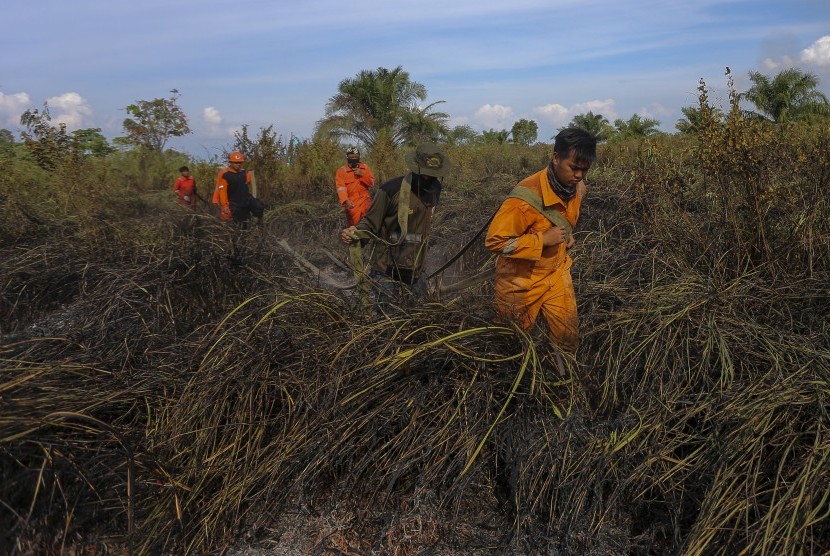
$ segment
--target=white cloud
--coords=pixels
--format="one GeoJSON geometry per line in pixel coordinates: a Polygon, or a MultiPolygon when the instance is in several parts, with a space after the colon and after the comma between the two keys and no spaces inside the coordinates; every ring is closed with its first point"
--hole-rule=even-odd
{"type": "Polygon", "coordinates": [[[203,113],[203,117],[206,123],[216,126],[222,123],[222,117],[218,109],[212,106],[204,108],[203,113]]]}
{"type": "Polygon", "coordinates": [[[0,91],[0,125],[11,126],[19,124],[20,116],[31,103],[29,95],[25,92],[21,92],[7,95],[0,91]]]}
{"type": "Polygon", "coordinates": [[[569,121],[569,110],[561,104],[548,104],[534,108],[534,113],[540,116],[541,119],[555,126],[563,125],[569,121]]]}
{"type": "Polygon", "coordinates": [[[780,64],[776,62],[770,58],[767,58],[763,60],[762,64],[764,68],[768,71],[772,71],[780,67],[780,64]]]}
{"type": "Polygon", "coordinates": [[[670,110],[660,103],[654,102],[648,106],[641,108],[640,115],[644,117],[655,119],[659,119],[660,117],[670,113],[670,110]]]}
{"type": "Polygon", "coordinates": [[[493,105],[485,104],[478,109],[474,116],[474,121],[483,127],[497,129],[503,129],[512,125],[514,117],[513,110],[511,107],[497,104],[493,105]]]}
{"type": "Polygon", "coordinates": [[[209,106],[203,109],[203,120],[207,126],[207,134],[212,137],[222,136],[226,131],[223,130],[221,125],[223,120],[222,116],[218,109],[212,106],[209,106]]]}
{"type": "Polygon", "coordinates": [[[568,108],[560,104],[548,104],[534,108],[534,113],[547,123],[557,127],[563,126],[569,123],[574,116],[591,112],[595,114],[600,114],[611,122],[618,117],[615,107],[615,102],[612,98],[604,100],[593,100],[582,103],[575,104],[568,108]]]}
{"type": "Polygon", "coordinates": [[[87,101],[80,94],[73,92],[69,92],[58,96],[48,98],[46,101],[49,107],[50,116],[53,124],[57,124],[64,123],[69,130],[84,128],[92,114],[92,110],[89,106],[87,101]]]}
{"type": "Polygon", "coordinates": [[[801,61],[810,64],[821,66],[830,65],[830,35],[819,38],[809,47],[801,52],[801,61]]]}

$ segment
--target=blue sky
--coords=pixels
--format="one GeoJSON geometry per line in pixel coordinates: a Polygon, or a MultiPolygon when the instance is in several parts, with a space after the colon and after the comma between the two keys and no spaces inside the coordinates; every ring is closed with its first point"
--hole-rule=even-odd
{"type": "Polygon", "coordinates": [[[830,3],[826,0],[676,0],[450,0],[353,0],[349,2],[322,0],[219,2],[212,0],[32,0],[28,2],[10,1],[3,9],[4,30],[0,37],[0,127],[18,131],[20,113],[48,101],[53,120],[66,122],[70,129],[100,127],[109,139],[122,134],[123,108],[135,100],[165,97],[175,87],[194,132],[167,145],[206,158],[231,143],[233,131],[247,123],[253,131],[272,124],[279,135],[309,138],[339,82],[365,69],[401,67],[428,89],[428,102],[444,100],[439,109],[450,114],[452,125],[467,124],[478,130],[509,129],[519,117],[538,121],[540,140],[547,140],[575,115],[591,110],[612,120],[638,114],[659,119],[663,130],[673,131],[682,107],[695,104],[698,79],[704,77],[716,102],[726,99],[725,66],[731,67],[739,92],[749,87],[749,70],[773,75],[785,67],[797,67],[820,77],[820,90],[830,97],[830,3]]]}

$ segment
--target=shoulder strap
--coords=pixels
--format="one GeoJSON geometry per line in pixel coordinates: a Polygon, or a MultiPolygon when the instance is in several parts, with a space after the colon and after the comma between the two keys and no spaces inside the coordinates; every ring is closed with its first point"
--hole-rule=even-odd
{"type": "Polygon", "coordinates": [[[555,226],[563,226],[566,231],[566,241],[569,241],[573,232],[573,228],[569,221],[558,211],[554,208],[544,206],[542,197],[527,187],[517,185],[511,191],[507,198],[517,198],[524,201],[550,221],[555,226]]]}
{"type": "Polygon", "coordinates": [[[397,212],[398,223],[400,230],[400,241],[403,241],[408,232],[408,222],[410,205],[412,173],[407,173],[403,178],[399,192],[397,212]]]}

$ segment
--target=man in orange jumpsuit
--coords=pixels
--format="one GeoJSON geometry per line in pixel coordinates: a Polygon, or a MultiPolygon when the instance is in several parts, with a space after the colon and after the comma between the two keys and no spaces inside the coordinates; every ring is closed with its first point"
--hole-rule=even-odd
{"type": "Polygon", "coordinates": [[[495,297],[497,310],[503,315],[516,319],[524,329],[531,329],[540,311],[545,317],[553,342],[566,351],[575,352],[579,344],[577,305],[570,270],[572,260],[567,251],[576,243],[571,233],[578,220],[581,202],[586,192],[584,178],[596,156],[596,138],[588,132],[577,128],[566,128],[556,135],[552,159],[548,167],[521,181],[502,204],[491,222],[485,241],[486,248],[499,254],[496,270],[495,297]]]}
{"type": "Polygon", "coordinates": [[[187,166],[183,166],[179,168],[180,176],[174,183],[174,190],[177,196],[178,202],[184,206],[192,208],[194,206],[196,193],[195,179],[190,174],[187,166]]]}
{"type": "Polygon", "coordinates": [[[335,179],[336,183],[336,191],[340,204],[344,207],[347,221],[347,227],[356,225],[369,209],[372,200],[369,190],[374,184],[374,177],[370,168],[360,161],[360,151],[353,147],[347,150],[347,163],[337,170],[335,179]]]}
{"type": "Polygon", "coordinates": [[[246,158],[239,152],[235,151],[229,154],[229,165],[218,173],[212,202],[220,206],[220,218],[224,221],[232,220],[240,224],[242,228],[247,228],[252,214],[258,218],[263,218],[264,206],[262,202],[252,196],[250,191],[251,173],[241,168],[246,158]]]}

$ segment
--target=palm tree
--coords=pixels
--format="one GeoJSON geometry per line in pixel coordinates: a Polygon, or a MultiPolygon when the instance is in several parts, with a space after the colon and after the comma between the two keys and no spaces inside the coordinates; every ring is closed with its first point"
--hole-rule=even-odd
{"type": "Polygon", "coordinates": [[[616,137],[623,139],[638,137],[648,137],[660,134],[660,132],[657,128],[660,124],[659,120],[653,119],[648,117],[644,118],[635,113],[626,121],[619,119],[615,120],[614,125],[617,131],[616,137]]]}
{"type": "Polygon", "coordinates": [[[616,132],[615,128],[611,125],[607,118],[600,114],[594,114],[591,110],[585,114],[581,114],[574,116],[570,123],[566,126],[558,129],[560,131],[569,127],[574,127],[582,129],[590,133],[595,136],[598,142],[602,142],[607,140],[616,132]]]}
{"type": "Polygon", "coordinates": [[[415,106],[402,112],[402,118],[401,133],[404,139],[403,143],[410,145],[416,145],[425,141],[438,142],[446,138],[449,132],[446,122],[449,116],[445,113],[434,111],[434,107],[445,101],[436,101],[424,107],[415,106]]]}
{"type": "Polygon", "coordinates": [[[505,129],[498,131],[492,128],[489,130],[482,132],[482,141],[485,143],[490,143],[503,144],[507,143],[511,132],[505,129]]]}
{"type": "MultiPolygon", "coordinates": [[[[681,108],[684,118],[679,119],[674,127],[682,134],[695,134],[701,131],[704,126],[704,116],[700,108],[691,106],[681,108]]],[[[717,123],[723,121],[723,112],[717,108],[709,108],[711,116],[717,123]]]]}
{"type": "Polygon", "coordinates": [[[815,89],[818,85],[818,79],[814,74],[791,68],[781,72],[772,79],[758,72],[750,72],[749,76],[754,85],[747,91],[740,95],[740,99],[745,99],[755,105],[757,112],[751,111],[745,111],[748,116],[770,120],[779,123],[796,120],[807,120],[819,116],[830,117],[830,104],[827,97],[815,89]]]}
{"type": "Polygon", "coordinates": [[[434,111],[435,106],[443,101],[434,102],[422,108],[419,104],[427,98],[426,88],[421,84],[410,80],[408,73],[399,66],[394,69],[379,68],[375,71],[363,70],[356,77],[340,81],[338,88],[338,93],[329,99],[325,109],[325,117],[317,122],[317,132],[336,138],[350,137],[372,149],[380,137],[394,145],[412,144],[425,139],[435,140],[446,135],[448,114],[434,111]]]}

